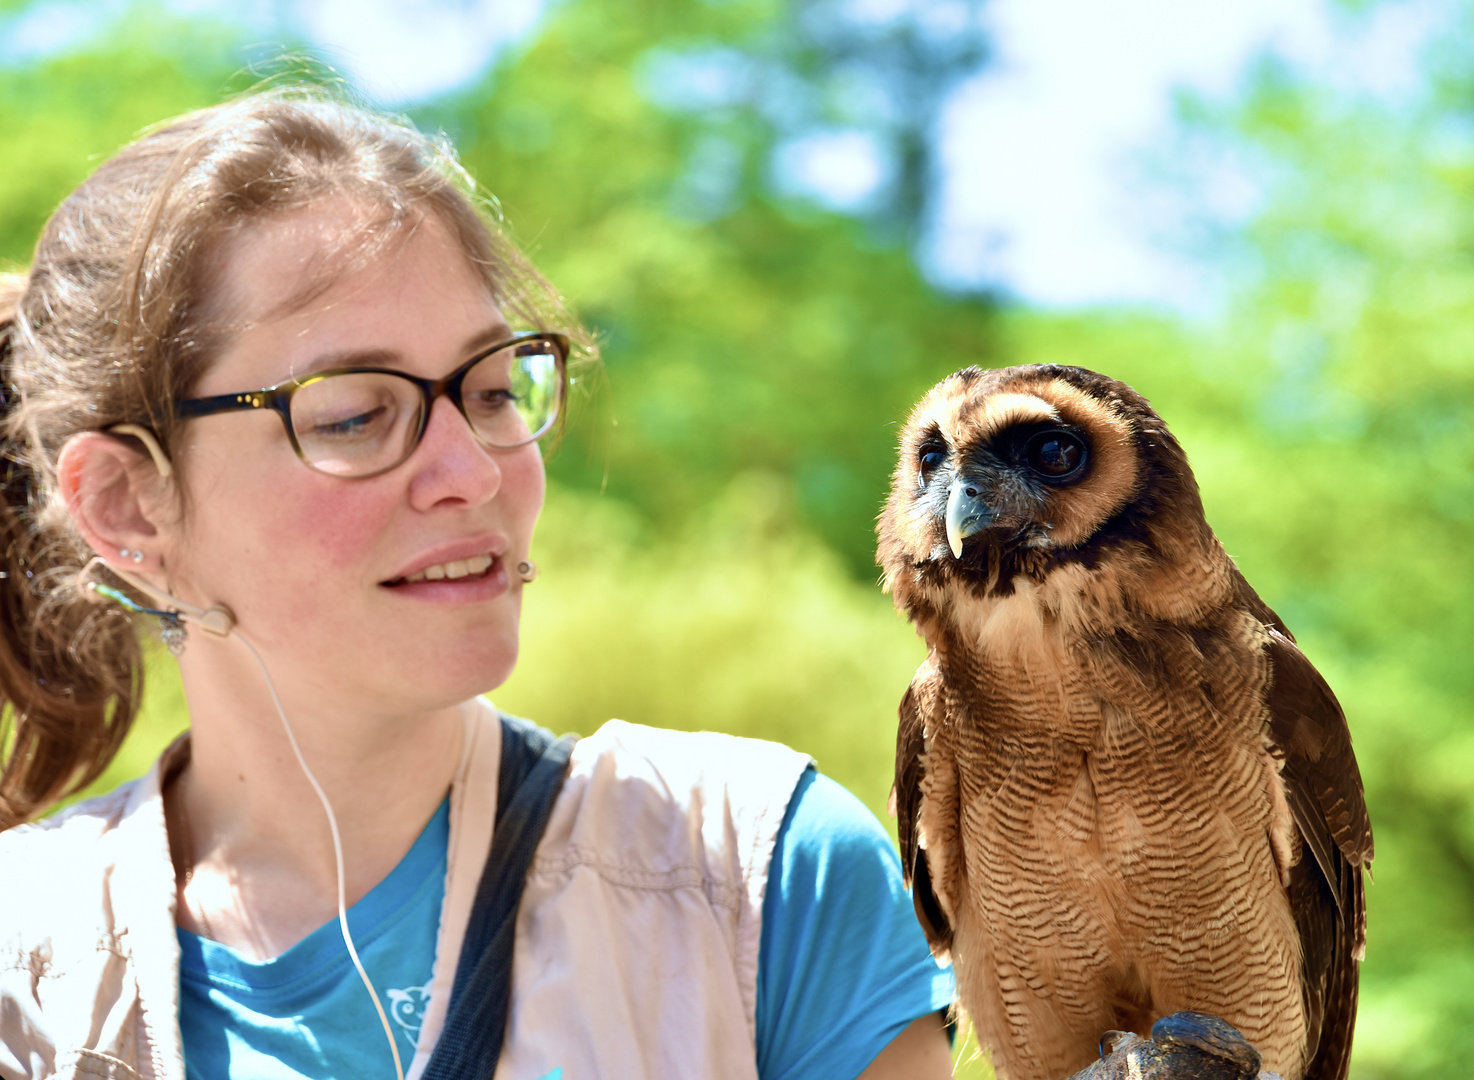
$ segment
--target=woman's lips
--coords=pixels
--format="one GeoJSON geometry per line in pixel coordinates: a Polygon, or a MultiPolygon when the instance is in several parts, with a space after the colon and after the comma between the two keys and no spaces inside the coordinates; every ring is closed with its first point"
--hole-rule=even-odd
{"type": "Polygon", "coordinates": [[[487,572],[493,562],[506,555],[511,546],[509,537],[500,531],[488,530],[474,535],[422,545],[418,544],[419,554],[407,558],[396,567],[397,574],[381,580],[382,585],[397,587],[406,583],[417,583],[423,580],[454,580],[487,572]]]}
{"type": "Polygon", "coordinates": [[[473,601],[493,599],[508,590],[509,578],[501,558],[488,555],[434,565],[407,577],[382,584],[397,594],[430,600],[473,601]]]}
{"type": "Polygon", "coordinates": [[[457,580],[469,577],[478,577],[484,575],[494,563],[496,556],[491,554],[484,554],[462,559],[433,564],[390,584],[396,584],[400,581],[407,583],[415,583],[422,580],[457,580]]]}

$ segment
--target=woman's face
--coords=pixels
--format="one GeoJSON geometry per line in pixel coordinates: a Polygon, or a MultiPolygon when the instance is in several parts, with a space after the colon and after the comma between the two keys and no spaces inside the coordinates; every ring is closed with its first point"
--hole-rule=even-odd
{"type": "MultiPolygon", "coordinates": [[[[235,611],[242,631],[266,653],[274,675],[304,690],[365,700],[387,712],[439,708],[499,685],[516,660],[521,583],[509,569],[526,555],[544,492],[544,471],[536,445],[494,451],[479,444],[453,403],[442,397],[433,406],[423,440],[408,460],[386,473],[366,479],[344,479],[315,472],[297,458],[276,412],[223,413],[190,421],[183,438],[180,471],[190,496],[186,517],[163,558],[171,585],[202,604],[224,601],[235,611]],[[469,561],[469,576],[406,582],[428,568],[469,561]]],[[[507,323],[447,230],[433,217],[368,267],[344,276],[303,308],[291,305],[346,222],[346,207],[332,202],[247,229],[224,249],[221,306],[232,323],[245,323],[196,387],[199,397],[259,389],[323,368],[368,364],[440,379],[479,350],[509,335],[507,323]]]]}

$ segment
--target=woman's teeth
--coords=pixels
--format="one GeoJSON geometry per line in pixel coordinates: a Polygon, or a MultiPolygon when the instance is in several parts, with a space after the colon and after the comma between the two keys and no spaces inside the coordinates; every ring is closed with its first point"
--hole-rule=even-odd
{"type": "Polygon", "coordinates": [[[430,566],[405,577],[403,581],[408,584],[426,580],[456,579],[484,574],[491,566],[494,560],[490,555],[479,555],[463,560],[457,560],[430,566]]]}

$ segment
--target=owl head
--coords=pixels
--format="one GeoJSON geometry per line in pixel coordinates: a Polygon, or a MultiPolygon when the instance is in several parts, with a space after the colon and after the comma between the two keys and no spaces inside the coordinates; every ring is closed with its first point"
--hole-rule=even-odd
{"type": "Polygon", "coordinates": [[[878,555],[887,589],[914,616],[916,604],[960,587],[975,595],[1009,596],[1021,579],[1040,582],[1064,567],[1097,575],[1107,566],[1115,574],[1159,573],[1221,552],[1204,519],[1197,487],[1182,449],[1144,398],[1125,384],[1079,367],[1032,365],[993,370],[967,368],[944,379],[919,402],[904,428],[890,495],[878,523],[878,555]]]}

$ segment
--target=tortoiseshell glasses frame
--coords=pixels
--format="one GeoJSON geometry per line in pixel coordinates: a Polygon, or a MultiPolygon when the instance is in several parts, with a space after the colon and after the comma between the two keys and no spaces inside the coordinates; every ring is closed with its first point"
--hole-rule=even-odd
{"type": "Polygon", "coordinates": [[[386,472],[408,459],[423,438],[434,402],[442,395],[450,398],[482,445],[505,450],[533,443],[552,429],[563,412],[567,394],[568,336],[557,333],[537,331],[516,334],[474,355],[442,379],[425,379],[400,370],[374,367],[349,367],[316,372],[259,390],[181,400],[174,405],[177,419],[193,419],[224,412],[269,409],[278,413],[297,456],[312,469],[339,477],[366,478],[386,472]]]}

